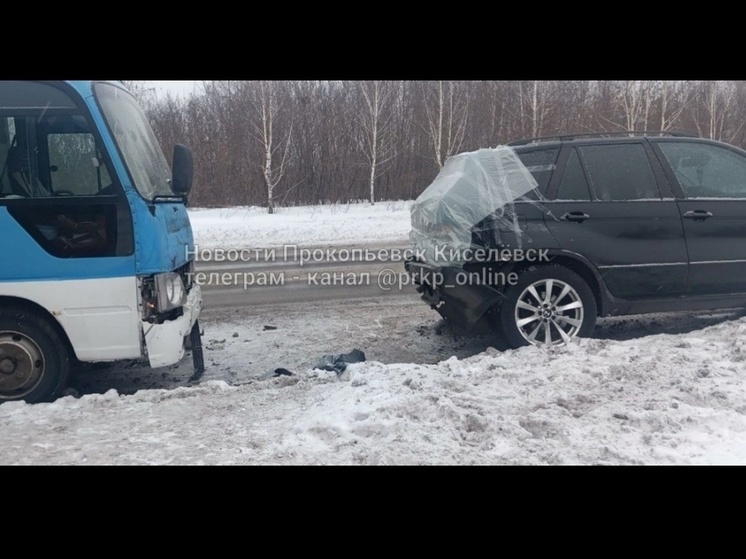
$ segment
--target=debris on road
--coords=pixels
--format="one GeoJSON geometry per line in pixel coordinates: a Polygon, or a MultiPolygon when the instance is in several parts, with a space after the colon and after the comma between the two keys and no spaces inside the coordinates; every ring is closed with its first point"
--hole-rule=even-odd
{"type": "Polygon", "coordinates": [[[362,362],[366,360],[365,355],[361,350],[353,349],[350,353],[346,354],[327,355],[323,356],[319,362],[313,368],[336,372],[340,374],[346,370],[348,364],[362,362]]]}

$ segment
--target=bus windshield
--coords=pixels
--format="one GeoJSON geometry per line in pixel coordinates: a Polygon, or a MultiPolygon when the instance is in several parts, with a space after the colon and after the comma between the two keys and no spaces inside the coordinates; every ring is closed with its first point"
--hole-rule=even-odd
{"type": "Polygon", "coordinates": [[[138,192],[147,200],[152,200],[158,196],[175,196],[170,186],[171,172],[168,163],[142,109],[131,94],[113,85],[100,83],[95,86],[96,97],[138,192]]]}

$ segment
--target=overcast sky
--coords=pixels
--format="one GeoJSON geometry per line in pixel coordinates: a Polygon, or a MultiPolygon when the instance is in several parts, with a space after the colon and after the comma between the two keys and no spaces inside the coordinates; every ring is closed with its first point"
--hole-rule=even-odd
{"type": "Polygon", "coordinates": [[[156,93],[163,96],[167,93],[177,96],[186,96],[196,88],[200,82],[198,81],[188,81],[184,80],[178,81],[173,80],[171,81],[145,81],[146,87],[151,87],[155,89],[156,93]]]}

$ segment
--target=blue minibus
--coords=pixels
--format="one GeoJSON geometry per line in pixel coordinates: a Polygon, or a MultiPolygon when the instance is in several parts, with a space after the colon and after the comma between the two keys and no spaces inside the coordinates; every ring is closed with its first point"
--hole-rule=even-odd
{"type": "Polygon", "coordinates": [[[193,174],[192,152],[185,146],[176,144],[170,166],[140,105],[121,81],[0,81],[0,401],[23,400],[30,403],[50,401],[63,394],[73,369],[80,364],[140,360],[155,368],[177,364],[191,346],[196,374],[203,370],[199,324],[202,299],[199,285],[192,281],[194,242],[186,205],[193,174]]]}

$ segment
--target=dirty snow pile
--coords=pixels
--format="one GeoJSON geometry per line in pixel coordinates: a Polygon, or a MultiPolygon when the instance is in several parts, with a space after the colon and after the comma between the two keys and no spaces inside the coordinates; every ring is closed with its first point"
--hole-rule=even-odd
{"type": "Polygon", "coordinates": [[[0,464],[548,464],[703,464],[746,463],[746,318],[739,318],[684,335],[661,334],[628,341],[585,339],[564,347],[546,349],[530,347],[500,353],[492,349],[463,360],[452,358],[433,365],[353,363],[342,373],[308,370],[234,386],[218,380],[174,390],[145,390],[126,397],[113,391],[37,405],[13,402],[0,405],[0,426],[3,436],[0,464]]]}

